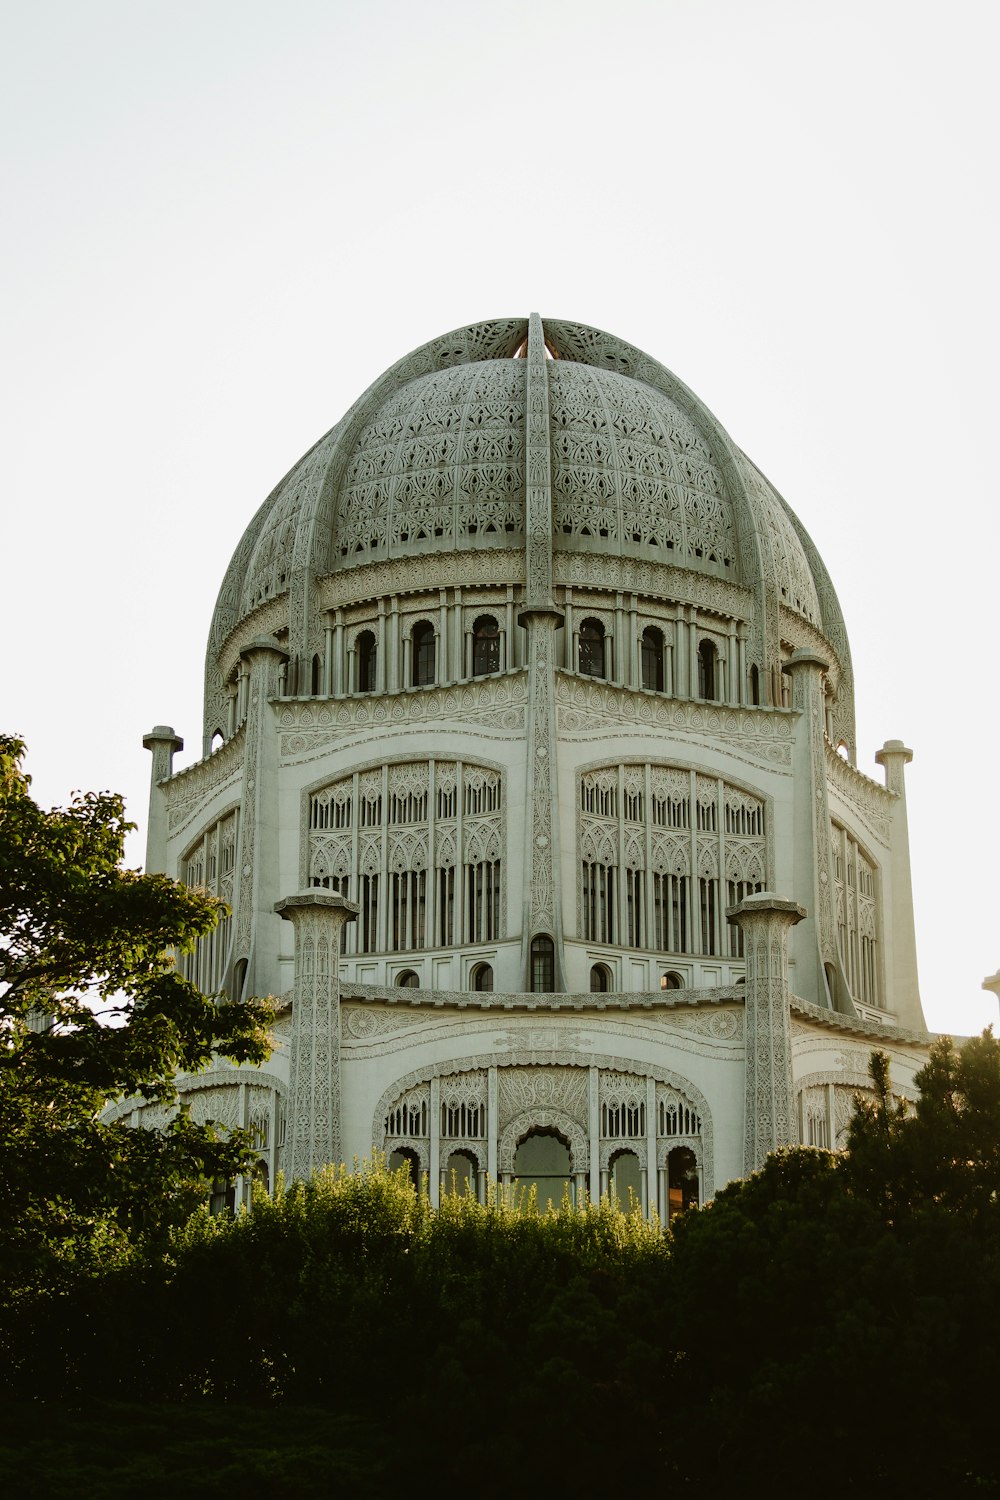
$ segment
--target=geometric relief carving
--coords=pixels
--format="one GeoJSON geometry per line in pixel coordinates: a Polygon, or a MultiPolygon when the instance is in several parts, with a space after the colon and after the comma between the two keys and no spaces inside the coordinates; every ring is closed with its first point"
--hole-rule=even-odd
{"type": "Polygon", "coordinates": [[[614,371],[560,360],[549,365],[552,448],[553,532],[557,547],[566,535],[615,553],[635,547],[680,566],[722,573],[733,568],[736,551],[733,517],[713,453],[690,419],[651,388],[614,371]]]}
{"type": "Polygon", "coordinates": [[[557,1109],[586,1130],[589,1117],[589,1089],[588,1074],[585,1069],[541,1067],[515,1068],[503,1067],[498,1074],[498,1099],[500,1131],[517,1115],[530,1108],[546,1106],[557,1109]]]}
{"type": "Polygon", "coordinates": [[[339,553],[343,563],[361,563],[408,550],[450,549],[460,540],[474,536],[478,545],[508,546],[523,534],[525,363],[520,360],[494,360],[448,368],[414,379],[390,396],[356,438],[338,503],[335,527],[339,553]]]}

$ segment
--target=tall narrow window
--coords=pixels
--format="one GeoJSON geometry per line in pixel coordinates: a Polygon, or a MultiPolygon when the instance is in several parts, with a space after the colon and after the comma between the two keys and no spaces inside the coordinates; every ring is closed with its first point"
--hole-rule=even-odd
{"type": "Polygon", "coordinates": [[[615,943],[615,909],[614,866],[584,860],[582,867],[583,935],[585,942],[615,943]]]}
{"type": "Polygon", "coordinates": [[[391,926],[389,947],[397,951],[404,951],[423,948],[425,944],[426,890],[426,871],[390,872],[390,912],[391,926]]]}
{"type": "Polygon", "coordinates": [[[498,672],[500,668],[500,633],[497,621],[492,615],[482,615],[475,620],[473,628],[473,650],[472,675],[476,677],[498,672]]]}
{"type": "Polygon", "coordinates": [[[437,945],[446,947],[452,945],[454,938],[455,867],[449,866],[438,870],[437,931],[437,945]]]}
{"type": "Polygon", "coordinates": [[[717,696],[717,651],[711,640],[703,639],[698,646],[698,696],[704,700],[715,700],[717,696]]]}
{"type": "Polygon", "coordinates": [[[356,644],[357,672],[357,692],[362,693],[370,693],[376,691],[377,655],[377,642],[373,631],[364,631],[358,636],[356,644]]]}
{"type": "Polygon", "coordinates": [[[664,639],[661,631],[654,627],[647,627],[643,632],[641,640],[641,679],[643,688],[655,691],[664,691],[664,639]]]}
{"type": "Polygon", "coordinates": [[[487,860],[467,865],[465,870],[466,880],[467,909],[466,940],[473,943],[494,941],[499,932],[500,862],[487,860]]]}
{"type": "Polygon", "coordinates": [[[530,953],[530,971],[531,993],[552,993],[554,989],[554,945],[551,937],[543,934],[532,938],[530,953]]]}
{"type": "Polygon", "coordinates": [[[699,878],[701,952],[706,955],[714,955],[718,952],[716,940],[718,899],[718,882],[710,878],[699,878]]]}
{"type": "Polygon", "coordinates": [[[579,673],[602,679],[606,676],[605,645],[605,633],[603,624],[596,619],[588,618],[581,623],[579,634],[579,673]]]}
{"type": "Polygon", "coordinates": [[[319,654],[314,654],[312,658],[311,669],[311,692],[312,696],[319,696],[322,689],[322,663],[319,654]]]}
{"type": "Polygon", "coordinates": [[[414,686],[430,685],[436,681],[436,640],[433,625],[426,621],[421,621],[413,627],[411,640],[412,658],[412,681],[414,686]]]}
{"type": "Polygon", "coordinates": [[[750,700],[752,706],[760,706],[760,675],[758,667],[754,664],[750,669],[749,679],[750,683],[750,700]]]}

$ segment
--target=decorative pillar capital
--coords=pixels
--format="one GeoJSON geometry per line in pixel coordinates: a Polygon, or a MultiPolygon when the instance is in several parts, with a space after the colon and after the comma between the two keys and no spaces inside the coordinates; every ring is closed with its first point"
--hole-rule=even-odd
{"type": "Polygon", "coordinates": [[[142,738],[143,746],[152,753],[152,779],[154,783],[168,779],[172,773],[172,761],[174,754],[183,750],[184,741],[170,725],[157,725],[142,738]]]}
{"type": "Polygon", "coordinates": [[[337,893],[317,888],[311,888],[282,899],[274,904],[274,909],[283,919],[291,921],[297,926],[307,913],[322,919],[321,913],[337,918],[335,929],[338,933],[344,922],[355,919],[360,906],[337,893]]]}
{"type": "Polygon", "coordinates": [[[762,892],[745,898],[742,902],[726,909],[727,920],[736,924],[747,933],[762,921],[766,921],[786,930],[808,916],[806,909],[795,901],[777,896],[770,892],[762,892]]]}
{"type": "Polygon", "coordinates": [[[887,740],[881,749],[875,752],[875,762],[884,768],[886,788],[902,797],[905,792],[904,767],[913,760],[913,752],[900,740],[887,740]]]}
{"type": "Polygon", "coordinates": [[[792,682],[792,707],[803,710],[807,709],[810,691],[820,692],[822,675],[830,670],[830,661],[817,653],[806,649],[797,649],[788,661],[782,664],[782,671],[790,677],[792,682]]]}

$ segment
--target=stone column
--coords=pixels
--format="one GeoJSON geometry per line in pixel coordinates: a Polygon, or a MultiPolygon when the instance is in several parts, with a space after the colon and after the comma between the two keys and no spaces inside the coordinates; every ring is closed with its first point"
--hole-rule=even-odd
{"type": "Polygon", "coordinates": [[[919,992],[904,769],[912,759],[912,752],[900,740],[888,740],[875,756],[876,762],[884,768],[887,790],[894,795],[890,828],[890,891],[883,915],[884,928],[891,936],[891,942],[879,945],[883,955],[881,1004],[892,1010],[903,1025],[922,1032],[926,1029],[919,992]]]}
{"type": "Polygon", "coordinates": [[[286,1134],[287,1178],[301,1181],[323,1166],[341,1162],[340,994],[339,971],[340,932],[344,923],[356,916],[358,905],[326,890],[308,890],[275,903],[275,912],[293,923],[295,943],[289,1120],[286,1134]]]}
{"type": "Polygon", "coordinates": [[[788,930],[806,916],[804,909],[794,901],[782,899],[770,893],[759,893],[726,910],[728,920],[737,923],[743,932],[746,966],[745,1033],[744,1177],[762,1167],[769,1152],[796,1143],[792,1085],[787,947],[788,930]]]}
{"type": "Polygon", "coordinates": [[[171,726],[157,725],[142,739],[143,746],[152,753],[148,824],[145,868],[147,873],[164,873],[166,869],[166,851],[168,824],[166,797],[161,785],[172,776],[172,762],[174,754],[183,750],[183,741],[171,726]]]}

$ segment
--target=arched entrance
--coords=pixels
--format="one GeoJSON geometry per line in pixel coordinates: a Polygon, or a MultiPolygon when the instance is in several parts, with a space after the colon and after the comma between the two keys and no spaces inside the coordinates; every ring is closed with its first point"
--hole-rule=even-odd
{"type": "Polygon", "coordinates": [[[453,1151],[446,1160],[443,1189],[446,1194],[452,1194],[477,1198],[478,1180],[477,1164],[468,1151],[453,1151]]]}
{"type": "Polygon", "coordinates": [[[419,1191],[420,1179],[420,1165],[418,1156],[415,1152],[407,1148],[403,1148],[392,1151],[388,1159],[388,1167],[391,1172],[396,1172],[402,1168],[406,1169],[411,1183],[415,1189],[419,1191]]]}
{"type": "Polygon", "coordinates": [[[643,1201],[642,1180],[642,1173],[639,1159],[635,1151],[626,1149],[618,1152],[611,1160],[611,1181],[612,1191],[619,1207],[625,1212],[629,1212],[635,1204],[641,1205],[643,1201]]]}
{"type": "Polygon", "coordinates": [[[575,1200],[570,1147],[554,1129],[539,1129],[532,1131],[519,1142],[514,1158],[514,1187],[528,1191],[536,1187],[538,1210],[543,1213],[549,1208],[558,1209],[567,1192],[571,1203],[575,1200]]]}

